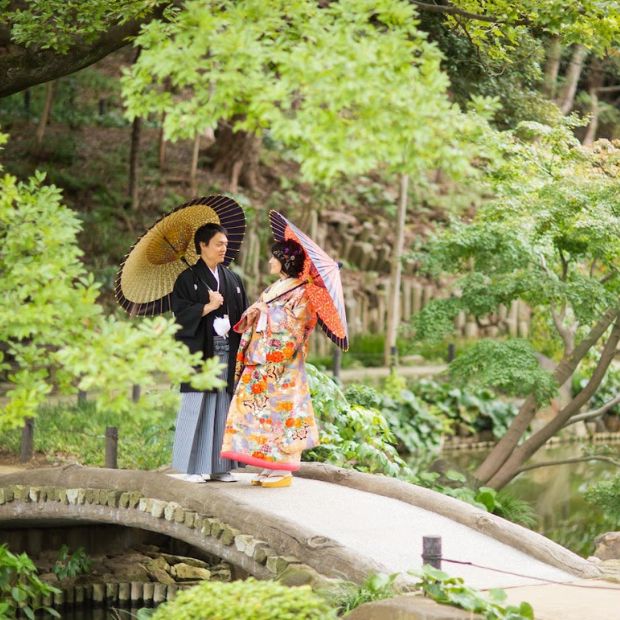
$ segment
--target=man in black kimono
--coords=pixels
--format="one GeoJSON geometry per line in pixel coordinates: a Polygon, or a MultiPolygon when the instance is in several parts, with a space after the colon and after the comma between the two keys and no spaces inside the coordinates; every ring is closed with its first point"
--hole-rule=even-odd
{"type": "Polygon", "coordinates": [[[237,464],[220,456],[227,414],[234,387],[234,372],[240,336],[229,327],[237,323],[248,304],[241,278],[223,265],[228,242],[225,229],[216,224],[207,224],[196,230],[194,242],[200,258],[197,263],[180,274],[175,283],[171,298],[173,314],[181,327],[175,337],[186,344],[191,352],[200,352],[204,359],[216,356],[226,365],[221,377],[228,383],[225,388],[203,392],[198,391],[189,384],[181,384],[182,400],[176,423],[172,465],[174,469],[185,474],[184,479],[194,482],[209,480],[234,482],[235,478],[229,473],[237,464]]]}

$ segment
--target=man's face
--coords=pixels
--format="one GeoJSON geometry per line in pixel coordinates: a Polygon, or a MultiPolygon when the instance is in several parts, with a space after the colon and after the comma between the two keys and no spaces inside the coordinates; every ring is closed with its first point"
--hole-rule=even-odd
{"type": "Polygon", "coordinates": [[[226,252],[228,243],[228,240],[225,234],[218,232],[211,239],[207,245],[200,241],[201,255],[204,261],[210,266],[214,266],[224,262],[226,252]]]}

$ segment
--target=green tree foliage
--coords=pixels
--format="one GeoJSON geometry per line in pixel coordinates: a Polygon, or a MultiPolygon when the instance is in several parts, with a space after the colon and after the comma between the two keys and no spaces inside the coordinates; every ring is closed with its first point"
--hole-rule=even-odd
{"type": "Polygon", "coordinates": [[[177,620],[200,620],[204,618],[217,618],[221,620],[328,620],[336,618],[336,612],[321,598],[312,592],[309,586],[295,587],[287,587],[272,581],[258,581],[250,578],[244,581],[236,581],[228,583],[214,582],[206,582],[178,594],[175,600],[160,606],[152,617],[153,620],[166,620],[170,618],[177,620]]]}
{"type": "Polygon", "coordinates": [[[474,44],[484,48],[490,55],[507,60],[511,50],[518,46],[520,38],[536,31],[560,36],[565,45],[580,44],[601,54],[620,41],[620,8],[617,0],[547,0],[543,2],[536,0],[453,0],[441,11],[452,28],[465,34],[474,44]]]}
{"type": "MultiPolygon", "coordinates": [[[[539,404],[551,397],[553,383],[562,384],[572,376],[578,364],[618,318],[620,285],[620,195],[616,189],[620,172],[620,151],[609,142],[600,142],[593,151],[582,150],[565,125],[552,128],[533,123],[522,123],[510,134],[512,141],[507,145],[504,163],[494,168],[494,198],[479,210],[473,221],[454,221],[451,228],[431,243],[421,257],[426,268],[431,274],[449,273],[457,277],[454,295],[447,299],[433,301],[415,318],[419,336],[440,338],[453,329],[453,320],[461,311],[479,317],[488,317],[519,298],[526,301],[537,315],[544,317],[563,343],[562,359],[550,376],[539,368],[533,348],[527,342],[511,339],[493,342],[480,341],[452,366],[454,377],[465,380],[476,379],[529,398],[496,451],[481,469],[484,483],[494,478],[488,472],[506,459],[516,446],[539,404]]],[[[611,350],[619,329],[617,325],[607,336],[607,345],[587,386],[553,423],[531,438],[510,457],[512,464],[490,486],[505,484],[518,470],[517,463],[529,458],[541,440],[554,434],[581,406],[596,390],[613,356],[611,350]]]]}
{"type": "Polygon", "coordinates": [[[434,166],[452,163],[455,171],[466,169],[467,155],[458,151],[472,134],[481,130],[473,117],[463,115],[447,99],[447,79],[440,69],[440,53],[417,28],[414,10],[409,3],[399,0],[366,1],[346,0],[321,7],[309,0],[264,3],[258,0],[222,1],[210,3],[191,1],[168,22],[155,21],[145,27],[135,43],[142,48],[141,56],[124,79],[123,87],[130,117],[166,113],[164,129],[170,139],[191,137],[225,119],[239,129],[259,133],[268,131],[270,136],[288,146],[308,179],[330,181],[342,174],[353,175],[387,166],[394,172],[426,171],[434,166]]]}
{"type": "Polygon", "coordinates": [[[587,489],[585,497],[588,502],[596,505],[602,508],[616,525],[620,523],[620,474],[616,474],[613,478],[598,483],[591,486],[587,489]]]}
{"type": "Polygon", "coordinates": [[[87,43],[96,41],[100,35],[114,25],[126,23],[131,20],[145,18],[156,6],[169,3],[163,0],[133,0],[129,2],[122,0],[45,0],[45,2],[29,2],[25,8],[22,3],[3,0],[0,4],[0,22],[11,27],[11,38],[15,43],[42,49],[52,49],[65,54],[76,42],[77,37],[87,43]]]}
{"type": "MultiPolygon", "coordinates": [[[[83,266],[76,238],[80,226],[76,215],[61,204],[60,191],[56,187],[45,185],[43,175],[37,174],[24,183],[7,174],[0,177],[0,270],[3,274],[0,286],[0,370],[9,382],[0,416],[0,427],[9,428],[20,424],[25,417],[34,416],[38,407],[56,387],[63,393],[71,393],[78,389],[97,392],[97,406],[119,414],[152,414],[161,408],[162,396],[152,388],[165,377],[175,382],[194,377],[193,365],[200,366],[199,355],[190,356],[183,344],[175,341],[173,335],[177,328],[173,320],[160,317],[133,323],[104,316],[102,309],[96,302],[98,288],[83,266]],[[141,384],[145,397],[133,404],[130,397],[132,384],[141,384]]],[[[210,360],[193,380],[202,387],[217,385],[217,362],[210,360]]]]}

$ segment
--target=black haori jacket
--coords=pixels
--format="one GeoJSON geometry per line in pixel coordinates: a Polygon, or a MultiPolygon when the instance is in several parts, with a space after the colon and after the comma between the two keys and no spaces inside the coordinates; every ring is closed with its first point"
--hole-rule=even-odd
{"type": "MultiPolygon", "coordinates": [[[[202,313],[204,305],[209,302],[209,291],[206,284],[213,290],[217,290],[217,282],[204,262],[200,259],[193,267],[185,270],[177,278],[171,296],[171,305],[176,321],[182,328],[176,332],[176,338],[187,345],[191,353],[201,352],[204,360],[214,356],[213,339],[214,335],[213,322],[215,317],[228,314],[231,326],[228,336],[229,344],[229,354],[227,380],[227,391],[233,394],[236,357],[241,335],[231,329],[240,319],[248,304],[246,294],[240,277],[226,267],[219,265],[218,272],[220,283],[219,291],[224,296],[224,303],[221,309],[214,311],[203,317],[202,313]]],[[[198,391],[188,383],[181,383],[181,392],[193,392],[198,391]]]]}

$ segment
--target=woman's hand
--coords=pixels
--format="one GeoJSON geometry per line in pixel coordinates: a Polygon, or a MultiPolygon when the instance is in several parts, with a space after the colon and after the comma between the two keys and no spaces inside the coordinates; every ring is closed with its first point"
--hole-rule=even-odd
{"type": "Polygon", "coordinates": [[[256,323],[261,313],[262,312],[266,312],[268,308],[266,303],[261,302],[256,302],[248,307],[242,315],[241,319],[235,327],[237,332],[241,333],[256,323]]]}

